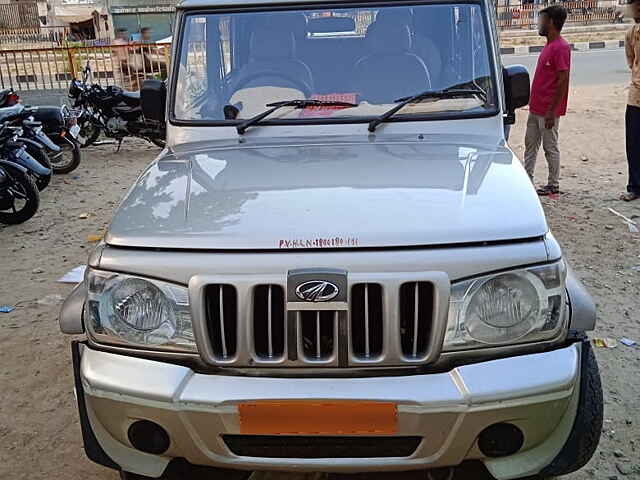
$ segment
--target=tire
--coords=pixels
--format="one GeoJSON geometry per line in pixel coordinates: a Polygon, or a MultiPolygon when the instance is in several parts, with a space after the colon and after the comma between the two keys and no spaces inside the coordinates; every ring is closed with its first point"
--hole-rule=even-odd
{"type": "Polygon", "coordinates": [[[32,176],[21,171],[7,166],[1,167],[14,179],[15,183],[11,188],[25,197],[25,204],[15,212],[0,211],[0,223],[7,224],[20,224],[32,218],[38,210],[40,201],[39,192],[34,180],[32,176]]]}
{"type": "Polygon", "coordinates": [[[580,390],[576,418],[571,432],[563,448],[550,465],[540,472],[539,478],[543,478],[564,475],[574,472],[586,465],[595,452],[600,439],[603,422],[603,394],[598,365],[593,349],[589,341],[582,341],[580,390]]]}
{"type": "Polygon", "coordinates": [[[67,174],[75,170],[80,165],[81,157],[80,146],[73,140],[60,139],[60,141],[56,143],[62,148],[61,152],[54,153],[50,156],[52,169],[55,174],[67,174]]]}
{"type": "MultiPolygon", "coordinates": [[[[49,157],[43,148],[39,148],[34,145],[30,144],[26,144],[26,152],[34,158],[38,163],[47,168],[52,170],[51,162],[49,157]]],[[[36,185],[39,191],[44,190],[50,183],[53,171],[49,175],[43,176],[32,173],[36,185]]]]}

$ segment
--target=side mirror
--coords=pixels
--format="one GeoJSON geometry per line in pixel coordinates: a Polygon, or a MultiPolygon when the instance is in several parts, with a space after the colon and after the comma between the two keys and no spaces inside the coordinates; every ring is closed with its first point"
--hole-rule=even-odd
{"type": "Polygon", "coordinates": [[[165,121],[167,91],[165,82],[160,80],[144,80],[141,92],[141,105],[143,114],[146,119],[164,123],[165,121]]]}
{"type": "Polygon", "coordinates": [[[519,64],[503,68],[503,78],[505,91],[506,109],[506,123],[511,124],[515,123],[515,110],[528,105],[530,98],[530,78],[526,67],[519,64]]]}

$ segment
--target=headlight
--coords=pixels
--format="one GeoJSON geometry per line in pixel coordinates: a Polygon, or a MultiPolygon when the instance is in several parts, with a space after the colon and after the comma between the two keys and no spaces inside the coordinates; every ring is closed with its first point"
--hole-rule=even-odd
{"type": "Polygon", "coordinates": [[[564,325],[565,317],[565,281],[566,273],[564,263],[560,261],[552,264],[479,277],[453,284],[450,301],[448,322],[443,351],[453,351],[547,340],[557,337],[564,325]]]}
{"type": "Polygon", "coordinates": [[[99,342],[162,350],[193,352],[197,351],[191,321],[187,288],[164,282],[134,276],[88,269],[85,281],[88,287],[88,297],[85,309],[85,325],[92,338],[99,342]]]}

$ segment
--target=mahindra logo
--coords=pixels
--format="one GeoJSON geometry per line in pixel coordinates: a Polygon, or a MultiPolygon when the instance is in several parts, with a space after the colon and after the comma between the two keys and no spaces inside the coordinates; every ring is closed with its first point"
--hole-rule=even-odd
{"type": "Polygon", "coordinates": [[[311,280],[298,285],[295,291],[297,296],[301,299],[308,302],[324,302],[329,301],[336,297],[339,293],[339,287],[330,282],[318,280],[311,280]]]}

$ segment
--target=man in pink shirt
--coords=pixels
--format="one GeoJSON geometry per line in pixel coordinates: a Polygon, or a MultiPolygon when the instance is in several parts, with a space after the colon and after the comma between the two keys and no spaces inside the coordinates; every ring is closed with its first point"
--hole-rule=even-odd
{"type": "Polygon", "coordinates": [[[531,89],[531,95],[529,107],[530,112],[528,120],[525,141],[525,168],[533,182],[536,161],[539,149],[542,143],[548,165],[549,173],[547,185],[537,190],[539,195],[559,194],[560,155],[558,145],[558,133],[560,117],[566,114],[568,97],[571,60],[571,47],[560,35],[567,17],[567,10],[559,5],[553,5],[539,12],[539,35],[547,37],[547,43],[539,57],[531,89]]]}

